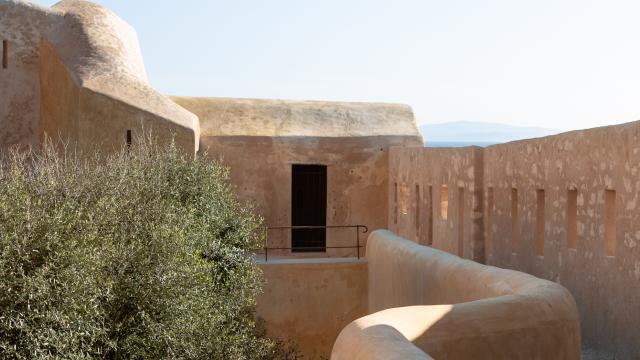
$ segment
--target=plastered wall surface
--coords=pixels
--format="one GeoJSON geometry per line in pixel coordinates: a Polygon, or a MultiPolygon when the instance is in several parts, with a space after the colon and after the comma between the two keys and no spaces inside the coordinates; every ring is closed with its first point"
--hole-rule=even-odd
{"type": "Polygon", "coordinates": [[[482,262],[484,258],[483,219],[483,150],[477,147],[449,149],[421,148],[392,148],[390,152],[390,163],[388,195],[390,208],[388,215],[388,228],[400,236],[467,258],[482,262]],[[464,205],[461,213],[459,204],[464,205]]]}
{"type": "MultiPolygon", "coordinates": [[[[201,146],[208,148],[212,157],[221,159],[231,170],[231,180],[236,186],[238,196],[256,205],[257,212],[264,217],[264,224],[270,226],[287,226],[291,224],[291,173],[293,164],[319,164],[327,166],[327,225],[366,225],[371,229],[384,228],[386,223],[386,212],[378,210],[386,206],[386,195],[387,150],[381,146],[381,138],[360,138],[347,141],[340,139],[323,138],[310,139],[302,138],[226,137],[224,138],[203,138],[201,146]]],[[[356,238],[355,229],[327,229],[327,246],[355,246],[356,238]]],[[[291,247],[290,231],[272,230],[269,234],[269,247],[291,247]]],[[[343,249],[328,249],[329,255],[342,256],[356,256],[355,250],[343,249]]],[[[361,234],[360,239],[363,246],[366,242],[366,234],[361,234]]],[[[402,139],[397,139],[398,143],[402,143],[402,139]]]]}
{"type": "MultiPolygon", "coordinates": [[[[401,354],[415,352],[414,346],[436,359],[580,359],[580,331],[578,314],[571,294],[560,285],[522,273],[483,265],[398,237],[385,229],[371,233],[367,250],[369,315],[353,322],[342,331],[333,348],[332,359],[383,359],[375,345],[381,336],[386,347],[396,347],[401,354]],[[405,338],[403,343],[397,332],[405,338]]],[[[418,354],[407,358],[424,358],[418,354]]]]}
{"type": "MultiPolygon", "coordinates": [[[[401,105],[354,103],[299,102],[276,100],[262,100],[173,97],[176,102],[198,115],[202,123],[201,148],[213,159],[220,160],[231,168],[231,182],[236,186],[238,197],[253,203],[267,226],[291,226],[291,200],[292,164],[327,165],[327,225],[367,225],[371,230],[386,227],[388,152],[390,147],[421,146],[422,140],[417,130],[411,110],[401,105]],[[255,122],[267,122],[265,127],[255,127],[255,122]]],[[[355,229],[327,229],[327,246],[355,246],[357,241],[355,229]]],[[[269,247],[291,247],[290,231],[269,231],[269,247]]],[[[327,249],[328,256],[356,256],[356,249],[327,249]]],[[[360,233],[361,246],[366,244],[366,234],[360,233]]]]}
{"type": "Polygon", "coordinates": [[[640,307],[635,299],[640,299],[640,210],[638,200],[640,193],[640,122],[568,133],[556,136],[489,147],[485,152],[485,186],[493,188],[495,204],[491,212],[492,222],[486,227],[489,231],[488,263],[524,271],[559,283],[568,288],[576,299],[581,317],[584,342],[590,348],[600,353],[603,358],[628,359],[640,359],[640,307]],[[536,250],[536,192],[539,188],[545,191],[544,243],[541,255],[536,250]],[[517,243],[514,252],[511,247],[510,191],[517,188],[518,196],[517,243]],[[606,190],[615,190],[614,219],[607,221],[606,190]],[[568,205],[569,190],[575,190],[575,220],[572,225],[568,219],[571,212],[568,205]],[[610,227],[616,230],[612,241],[614,252],[608,255],[606,229],[610,227]],[[575,226],[575,248],[569,248],[568,228],[575,226]]]}
{"type": "Polygon", "coordinates": [[[365,315],[367,311],[367,269],[365,260],[341,259],[298,259],[290,260],[271,261],[258,264],[263,271],[266,282],[263,293],[257,298],[256,315],[264,319],[268,335],[281,339],[294,341],[305,357],[311,359],[328,358],[332,346],[341,329],[355,319],[365,315]]]}
{"type": "Polygon", "coordinates": [[[0,67],[0,147],[4,150],[14,145],[21,146],[36,145],[38,141],[38,122],[40,110],[40,98],[39,65],[40,61],[39,48],[41,34],[51,27],[55,22],[60,21],[60,16],[52,11],[29,3],[16,1],[0,0],[0,48],[3,40],[8,44],[7,59],[7,69],[0,67]]]}
{"type": "MultiPolygon", "coordinates": [[[[407,215],[399,212],[397,225],[393,223],[394,207],[393,189],[394,177],[399,176],[400,182],[419,182],[437,187],[444,183],[469,184],[469,173],[482,173],[482,212],[477,214],[484,225],[471,232],[485,245],[485,259],[488,264],[523,271],[564,285],[575,297],[580,314],[584,346],[604,359],[640,359],[640,309],[634,299],[640,299],[640,241],[638,199],[640,188],[638,173],[640,162],[640,122],[571,132],[553,136],[491,146],[483,150],[483,162],[474,169],[462,166],[455,167],[456,157],[452,153],[466,154],[463,158],[472,156],[474,149],[392,149],[390,153],[390,177],[389,184],[390,228],[417,242],[423,241],[416,235],[415,212],[409,205],[407,215]],[[410,162],[416,151],[424,154],[422,163],[410,162]],[[443,171],[448,174],[444,177],[437,175],[443,171]]],[[[455,244],[457,204],[455,198],[449,203],[449,212],[455,215],[445,222],[433,221],[434,247],[455,253],[455,249],[438,241],[455,244]]],[[[475,229],[472,206],[465,197],[464,229],[475,229]]],[[[429,232],[429,218],[421,217],[420,228],[429,232]]],[[[466,233],[464,257],[471,252],[466,233]]],[[[411,205],[416,200],[410,191],[406,202],[411,205]]],[[[433,212],[439,212],[440,202],[435,198],[433,212]]]]}
{"type": "Polygon", "coordinates": [[[9,67],[0,70],[0,88],[2,92],[0,104],[0,122],[4,124],[0,133],[0,142],[4,148],[14,145],[38,145],[47,137],[73,143],[81,148],[93,150],[97,148],[108,151],[125,146],[127,130],[131,130],[134,137],[146,130],[162,140],[174,137],[178,146],[193,154],[197,151],[199,132],[198,118],[156,91],[148,84],[135,30],[112,12],[96,4],[78,0],[64,0],[47,10],[22,0],[0,0],[0,37],[8,40],[9,67]]]}
{"type": "Polygon", "coordinates": [[[412,139],[417,146],[422,146],[422,140],[415,121],[412,109],[408,105],[381,103],[355,102],[304,101],[294,100],[248,99],[204,97],[171,97],[175,102],[188,109],[200,117],[203,136],[255,136],[278,137],[316,137],[349,138],[364,136],[404,136],[412,139]]]}

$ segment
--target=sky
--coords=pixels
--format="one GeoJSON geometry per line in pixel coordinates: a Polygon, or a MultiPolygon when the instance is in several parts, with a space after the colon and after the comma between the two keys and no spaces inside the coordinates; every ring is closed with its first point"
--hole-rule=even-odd
{"type": "MultiPolygon", "coordinates": [[[[492,122],[566,130],[592,127],[638,120],[640,115],[640,4],[638,0],[434,0],[172,0],[97,0],[136,27],[151,84],[161,92],[173,95],[351,101],[396,102],[412,105],[418,124],[463,121],[492,122]]],[[[50,6],[57,1],[37,0],[40,5],[50,6]]]]}

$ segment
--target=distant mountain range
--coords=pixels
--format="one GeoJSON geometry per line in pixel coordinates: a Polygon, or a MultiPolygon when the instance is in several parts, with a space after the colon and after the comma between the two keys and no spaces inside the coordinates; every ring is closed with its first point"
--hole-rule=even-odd
{"type": "Polygon", "coordinates": [[[562,132],[563,130],[550,129],[537,127],[522,127],[496,123],[462,121],[437,124],[427,124],[419,126],[419,129],[422,134],[425,141],[425,145],[431,147],[447,147],[468,146],[472,145],[485,146],[517,140],[552,135],[562,132]]]}

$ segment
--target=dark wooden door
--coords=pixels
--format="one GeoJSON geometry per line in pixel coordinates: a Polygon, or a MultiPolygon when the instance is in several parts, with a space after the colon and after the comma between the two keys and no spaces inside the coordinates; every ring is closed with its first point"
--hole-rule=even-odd
{"type": "MultiPolygon", "coordinates": [[[[318,165],[293,165],[292,170],[292,226],[326,226],[327,185],[327,170],[326,166],[318,165]]],[[[292,250],[295,252],[322,252],[326,251],[326,229],[321,228],[319,229],[292,229],[292,250]]]]}

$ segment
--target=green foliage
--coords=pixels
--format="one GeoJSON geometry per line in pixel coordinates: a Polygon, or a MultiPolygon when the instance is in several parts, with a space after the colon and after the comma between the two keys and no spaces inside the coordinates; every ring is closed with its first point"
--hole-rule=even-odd
{"type": "Polygon", "coordinates": [[[295,356],[257,332],[251,311],[261,284],[261,275],[248,253],[258,240],[256,232],[261,223],[250,209],[237,201],[229,186],[227,168],[200,157],[196,160],[184,156],[173,146],[159,146],[143,138],[140,145],[107,157],[60,153],[48,146],[41,152],[15,152],[6,158],[0,172],[0,359],[161,359],[263,359],[295,356]]]}

